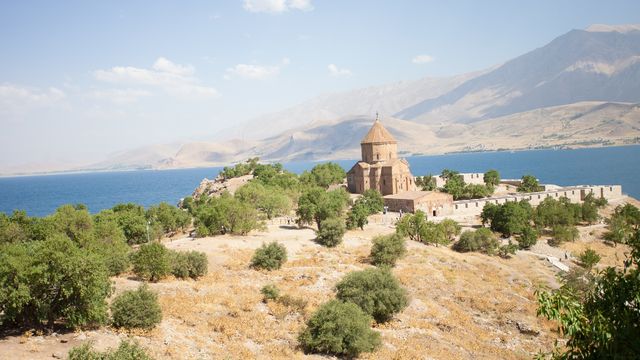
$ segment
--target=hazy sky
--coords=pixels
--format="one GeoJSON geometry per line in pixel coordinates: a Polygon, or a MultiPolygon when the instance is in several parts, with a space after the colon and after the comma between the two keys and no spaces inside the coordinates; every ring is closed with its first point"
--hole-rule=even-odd
{"type": "Polygon", "coordinates": [[[320,94],[427,76],[446,76],[484,69],[541,46],[572,29],[582,29],[593,23],[623,24],[640,22],[640,1],[510,1],[421,1],[331,0],[107,1],[19,1],[0,1],[0,169],[26,163],[76,163],[98,159],[111,152],[154,143],[206,137],[263,113],[280,110],[320,94]]]}

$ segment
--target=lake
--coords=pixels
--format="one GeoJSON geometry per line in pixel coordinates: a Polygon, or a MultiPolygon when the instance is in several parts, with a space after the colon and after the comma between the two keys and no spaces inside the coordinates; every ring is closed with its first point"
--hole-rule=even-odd
{"type": "MultiPolygon", "coordinates": [[[[15,209],[26,210],[30,216],[42,216],[51,213],[60,205],[70,203],[83,203],[94,213],[122,202],[134,202],[147,207],[164,201],[174,204],[191,193],[204,177],[214,178],[221,168],[211,168],[168,170],[150,170],[13,177],[0,178],[0,211],[10,213],[15,209]]],[[[445,168],[466,172],[484,172],[489,169],[497,169],[503,178],[519,178],[525,174],[535,175],[541,182],[560,185],[595,184],[621,184],[624,193],[640,199],[640,146],[627,146],[569,150],[538,150],[532,151],[465,153],[433,156],[407,157],[414,175],[438,174],[445,168]]],[[[318,162],[292,162],[283,165],[286,169],[298,173],[312,168],[318,162]]],[[[348,171],[355,160],[335,161],[348,171]]]]}

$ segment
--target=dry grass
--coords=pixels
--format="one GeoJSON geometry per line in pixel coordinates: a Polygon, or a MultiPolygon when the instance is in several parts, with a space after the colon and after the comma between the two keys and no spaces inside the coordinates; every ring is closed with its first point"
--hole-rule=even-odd
{"type": "MultiPolygon", "coordinates": [[[[346,273],[371,266],[367,261],[373,236],[394,231],[388,225],[371,224],[362,231],[348,231],[344,243],[329,250],[314,243],[312,231],[279,228],[271,225],[269,231],[245,237],[220,237],[194,240],[178,238],[166,244],[173,249],[205,251],[209,257],[209,274],[197,281],[168,279],[150,286],[158,292],[164,319],[158,328],[146,333],[126,333],[136,338],[157,358],[194,359],[215,358],[246,359],[291,359],[313,357],[305,354],[298,348],[297,336],[308,318],[319,305],[335,296],[333,287],[346,273]],[[281,269],[269,272],[250,269],[249,264],[255,248],[276,239],[289,249],[289,260],[281,269]],[[264,302],[260,289],[269,283],[278,287],[285,300],[264,302]]],[[[529,359],[538,351],[551,349],[557,337],[553,323],[536,317],[536,302],[533,292],[540,287],[556,287],[555,270],[546,262],[527,252],[520,252],[509,260],[472,253],[459,254],[445,247],[437,247],[408,242],[409,252],[392,271],[409,291],[410,305],[389,323],[373,325],[382,334],[383,346],[374,353],[361,355],[366,359],[497,359],[529,359]],[[541,331],[538,336],[521,334],[515,326],[518,321],[541,331]]],[[[611,248],[596,240],[602,230],[596,225],[591,229],[583,229],[584,241],[562,245],[565,250],[575,253],[588,246],[601,253],[605,264],[618,263],[623,257],[624,247],[611,248]]],[[[136,281],[123,277],[116,279],[117,291],[138,286],[136,281]]],[[[47,352],[32,341],[30,333],[20,339],[38,354],[47,352]]],[[[94,332],[94,337],[126,336],[108,328],[94,332]]]]}

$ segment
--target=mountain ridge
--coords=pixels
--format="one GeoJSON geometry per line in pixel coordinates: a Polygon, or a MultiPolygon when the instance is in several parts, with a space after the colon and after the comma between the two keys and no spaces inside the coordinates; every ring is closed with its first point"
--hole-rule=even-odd
{"type": "Polygon", "coordinates": [[[637,144],[640,140],[640,25],[599,25],[591,25],[585,30],[572,30],[554,39],[547,44],[486,70],[441,78],[426,78],[367,87],[345,92],[321,95],[281,111],[259,117],[228,132],[227,140],[188,142],[138,148],[74,170],[98,170],[157,169],[218,166],[257,156],[268,161],[325,160],[357,158],[359,154],[359,141],[371,125],[376,112],[380,112],[384,124],[398,140],[400,149],[406,154],[440,154],[448,152],[637,144]]]}

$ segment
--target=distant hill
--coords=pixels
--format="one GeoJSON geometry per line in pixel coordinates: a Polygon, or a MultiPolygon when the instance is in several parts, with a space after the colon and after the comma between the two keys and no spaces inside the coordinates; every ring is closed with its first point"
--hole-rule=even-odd
{"type": "Polygon", "coordinates": [[[446,152],[616,145],[640,143],[640,25],[593,25],[585,30],[573,30],[555,39],[548,44],[488,70],[446,78],[425,78],[414,81],[406,81],[320,96],[279,112],[262,116],[226,133],[226,140],[214,142],[196,142],[145,147],[115,155],[100,163],[75,168],[81,170],[200,167],[228,164],[255,156],[274,161],[347,159],[359,157],[359,142],[370,126],[377,111],[383,115],[382,122],[398,138],[400,151],[406,154],[437,154],[446,152]]]}
{"type": "Polygon", "coordinates": [[[442,121],[464,123],[503,116],[536,109],[585,101],[640,102],[640,31],[633,28],[621,33],[613,27],[608,31],[595,31],[601,28],[594,27],[589,30],[574,30],[557,38],[547,45],[516,58],[491,71],[469,80],[452,90],[435,98],[429,98],[396,113],[396,117],[422,123],[438,122],[442,121]]]}

